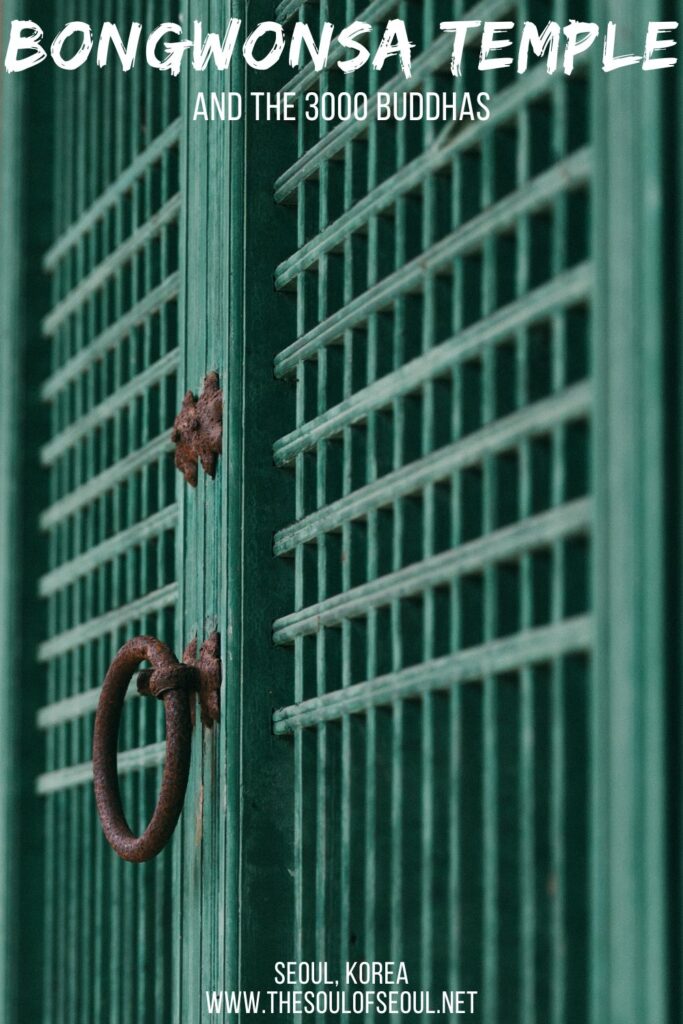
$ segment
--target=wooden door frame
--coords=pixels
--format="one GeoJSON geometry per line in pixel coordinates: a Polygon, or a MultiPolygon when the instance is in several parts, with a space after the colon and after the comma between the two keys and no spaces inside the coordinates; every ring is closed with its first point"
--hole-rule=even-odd
{"type": "MultiPolygon", "coordinates": [[[[185,353],[180,386],[197,390],[206,371],[219,371],[225,399],[223,450],[215,482],[202,478],[197,492],[182,491],[178,564],[184,581],[179,619],[184,636],[218,629],[222,638],[223,677],[221,723],[211,734],[195,734],[188,792],[174,852],[174,889],[178,896],[174,927],[178,974],[174,985],[173,1024],[200,1024],[205,991],[272,988],[272,963],[287,956],[287,943],[293,941],[292,898],[288,898],[291,828],[283,809],[292,792],[290,745],[272,735],[271,712],[290,701],[290,653],[272,645],[272,622],[287,604],[291,568],[272,554],[272,536],[291,500],[291,481],[273,465],[272,447],[293,409],[293,388],[274,379],[273,360],[282,343],[284,299],[275,292],[273,280],[275,265],[286,256],[286,231],[277,232],[287,215],[274,203],[273,186],[293,126],[245,120],[229,123],[192,123],[196,91],[237,91],[246,96],[250,89],[278,89],[283,71],[249,73],[242,60],[234,60],[227,75],[211,67],[199,75],[187,68],[184,85],[182,273],[184,284],[180,319],[185,353]]],[[[230,14],[254,25],[273,16],[273,0],[232,0],[230,14]]],[[[212,0],[184,0],[185,24],[200,16],[217,24],[224,8],[212,0]]]]}
{"type": "MultiPolygon", "coordinates": [[[[40,263],[49,241],[52,126],[48,117],[50,72],[46,65],[30,76],[0,74],[0,235],[5,243],[5,256],[0,262],[0,648],[3,654],[3,670],[0,676],[0,1018],[9,1024],[39,1017],[41,1004],[40,972],[43,946],[37,941],[43,909],[41,802],[35,791],[35,780],[43,760],[42,735],[36,731],[36,713],[43,697],[40,670],[36,661],[37,639],[42,630],[44,614],[37,588],[42,542],[38,528],[39,509],[44,500],[45,475],[40,471],[38,448],[46,414],[38,391],[50,351],[40,337],[40,321],[49,301],[40,263]]],[[[0,42],[5,37],[10,18],[19,13],[17,0],[0,1],[0,42]]]]}
{"type": "Polygon", "coordinates": [[[19,255],[25,243],[21,227],[21,131],[23,108],[23,90],[20,76],[9,78],[3,74],[0,80],[0,217],[1,237],[13,239],[15,258],[3,260],[0,266],[0,482],[0,648],[3,653],[3,670],[0,680],[0,934],[0,1017],[9,1022],[15,1020],[18,986],[14,949],[10,948],[9,937],[17,933],[20,788],[18,735],[15,726],[18,717],[19,627],[19,586],[16,553],[20,548],[18,470],[19,411],[21,398],[21,353],[24,331],[21,307],[21,271],[19,255]]]}
{"type": "MultiPolygon", "coordinates": [[[[592,893],[591,1005],[594,1024],[605,1022],[662,1024],[669,1019],[667,985],[666,657],[665,614],[665,524],[666,496],[664,372],[665,318],[663,147],[665,126],[662,116],[663,90],[672,84],[666,73],[645,74],[638,67],[606,75],[599,71],[593,107],[595,167],[593,249],[595,256],[595,541],[594,580],[596,661],[592,689],[592,893]]],[[[659,0],[601,0],[598,20],[622,21],[633,26],[661,16],[659,0]]]]}

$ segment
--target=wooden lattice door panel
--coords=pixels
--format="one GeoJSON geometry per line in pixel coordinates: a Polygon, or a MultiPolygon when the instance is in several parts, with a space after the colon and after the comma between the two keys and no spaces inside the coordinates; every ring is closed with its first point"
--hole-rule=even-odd
{"type": "MultiPolygon", "coordinates": [[[[277,201],[291,204],[291,254],[276,270],[276,283],[296,305],[296,333],[276,358],[276,374],[296,382],[296,420],[275,446],[276,463],[294,473],[296,518],[276,533],[275,552],[291,562],[296,600],[274,626],[275,642],[293,647],[291,705],[275,713],[275,733],[294,736],[296,958],[304,960],[406,959],[419,989],[480,987],[486,1020],[506,1019],[505,991],[520,993],[520,1018],[586,1016],[588,709],[592,634],[590,608],[591,490],[590,472],[592,267],[589,240],[592,165],[588,72],[552,80],[541,66],[526,75],[466,73],[459,89],[486,90],[495,98],[490,121],[459,124],[358,122],[300,126],[297,158],[274,185],[277,201]],[[508,953],[521,942],[518,961],[508,953]]],[[[374,112],[376,90],[445,89],[449,41],[436,31],[451,4],[394,2],[368,12],[347,4],[349,18],[405,18],[417,46],[412,79],[365,71],[346,81],[339,73],[300,71],[286,86],[301,98],[308,89],[369,91],[374,112]]],[[[331,18],[331,4],[281,4],[280,15],[323,23],[331,18]]],[[[503,4],[510,20],[525,21],[527,3],[503,4]]]]}
{"type": "MultiPolygon", "coordinates": [[[[132,635],[150,633],[175,643],[179,587],[176,565],[177,497],[169,431],[178,408],[179,320],[180,127],[177,84],[141,64],[128,75],[90,65],[76,76],[59,73],[54,80],[53,114],[65,130],[57,136],[54,164],[55,241],[43,262],[51,280],[52,308],[43,325],[52,360],[41,394],[49,407],[49,438],[40,455],[49,480],[49,502],[39,521],[47,536],[49,565],[39,584],[47,609],[47,634],[37,654],[45,673],[46,696],[37,724],[46,735],[46,764],[37,786],[44,799],[46,913],[43,943],[45,1018],[51,1022],[104,1019],[148,1020],[156,1014],[168,1019],[170,1000],[170,862],[162,859],[133,873],[115,858],[102,836],[92,797],[92,726],[101,682],[116,651],[132,635]],[[140,953],[154,949],[154,966],[140,953]]],[[[124,802],[133,828],[143,828],[155,803],[165,751],[163,717],[155,702],[137,700],[126,710],[119,767],[124,802]]],[[[72,5],[60,2],[54,20],[68,22],[72,5]]],[[[158,15],[170,16],[170,4],[154,4],[158,15]]],[[[120,20],[126,5],[116,5],[120,20]]]]}

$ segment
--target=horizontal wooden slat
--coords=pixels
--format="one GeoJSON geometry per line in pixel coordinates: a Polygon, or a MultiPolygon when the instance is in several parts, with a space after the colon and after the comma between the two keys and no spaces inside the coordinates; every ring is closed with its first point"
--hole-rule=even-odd
{"type": "Polygon", "coordinates": [[[53,271],[59,262],[106,214],[161,157],[168,150],[178,143],[181,137],[181,119],[173,122],[141,153],[129,164],[123,172],[55,243],[44,257],[44,269],[49,272],[53,271]]]}
{"type": "Polygon", "coordinates": [[[156,288],[151,291],[136,305],[74,356],[47,379],[41,390],[41,397],[47,401],[51,400],[64,388],[113,349],[133,330],[159,311],[162,307],[176,299],[179,293],[179,273],[173,272],[156,288]]]}
{"type": "Polygon", "coordinates": [[[173,450],[170,431],[159,436],[138,450],[133,452],[50,506],[40,518],[41,529],[48,529],[69,515],[95,500],[134,473],[173,450]]]}
{"type": "Polygon", "coordinates": [[[592,625],[589,617],[581,617],[543,628],[535,629],[406,669],[320,696],[276,712],[273,717],[273,730],[278,736],[355,714],[400,700],[414,699],[433,691],[517,670],[530,665],[544,662],[573,653],[588,652],[592,645],[592,625]]]}
{"type": "Polygon", "coordinates": [[[372,314],[388,307],[397,296],[417,290],[428,275],[438,273],[448,266],[455,258],[477,250],[487,238],[511,229],[519,218],[543,209],[561,194],[588,181],[591,168],[589,149],[581,149],[495,204],[473,219],[345,305],[294,342],[276,357],[276,374],[281,377],[293,372],[300,361],[309,358],[325,345],[338,339],[372,314]]]}
{"type": "Polygon", "coordinates": [[[179,364],[179,351],[174,349],[119,388],[88,413],[78,418],[73,424],[57,435],[41,449],[41,461],[44,466],[50,466],[70,448],[137,398],[145,394],[158,383],[175,372],[179,364]]]}
{"type": "Polygon", "coordinates": [[[438,555],[352,589],[278,620],[274,626],[273,637],[275,644],[293,643],[297,637],[314,634],[325,628],[334,627],[349,619],[367,614],[370,609],[385,606],[392,602],[453,581],[463,574],[474,572],[503,559],[519,558],[523,554],[589,529],[591,504],[586,500],[579,500],[555,510],[530,518],[438,555]]]}
{"type": "Polygon", "coordinates": [[[178,506],[174,503],[155,514],[93,547],[86,551],[81,555],[59,566],[42,577],[39,586],[41,596],[47,597],[122,554],[175,527],[178,516],[178,506]]]}
{"type": "Polygon", "coordinates": [[[41,644],[38,649],[38,659],[42,662],[48,661],[100,637],[105,636],[117,629],[176,604],[179,592],[178,584],[174,582],[148,594],[137,600],[124,605],[98,617],[88,620],[71,629],[61,633],[41,644]]]}
{"type": "MultiPolygon", "coordinates": [[[[45,796],[93,782],[93,765],[90,761],[84,763],[42,774],[36,778],[36,793],[45,796]]],[[[117,761],[118,773],[120,775],[163,765],[166,757],[166,742],[162,741],[145,747],[119,753],[117,761]]]]}
{"type": "Polygon", "coordinates": [[[526,407],[426,456],[396,470],[311,514],[276,534],[274,546],[275,555],[287,555],[298,545],[312,541],[319,535],[339,529],[342,523],[363,517],[371,510],[383,507],[428,485],[444,479],[456,471],[481,461],[484,457],[517,445],[526,437],[549,432],[558,424],[589,413],[592,394],[590,383],[580,383],[555,396],[526,407]]]}
{"type": "Polygon", "coordinates": [[[581,264],[504,307],[401,367],[368,385],[314,419],[304,424],[277,442],[274,447],[274,458],[278,466],[290,465],[298,455],[312,448],[321,441],[339,434],[343,429],[363,420],[373,411],[386,407],[394,400],[411,393],[428,381],[442,375],[457,363],[472,356],[487,346],[542,318],[549,316],[557,310],[588,299],[592,286],[592,273],[589,264],[581,264]]]}
{"type": "Polygon", "coordinates": [[[178,219],[181,207],[181,196],[177,193],[160,209],[131,234],[120,246],[111,253],[86,277],[81,280],[44,320],[43,333],[47,336],[53,336],[62,323],[104,285],[115,272],[125,265],[167,226],[178,219]]]}
{"type": "MultiPolygon", "coordinates": [[[[39,710],[36,717],[36,724],[39,729],[46,730],[74,721],[92,714],[96,711],[102,690],[101,685],[71,697],[66,698],[44,707],[39,710]]],[[[136,699],[140,696],[136,688],[135,675],[128,688],[125,700],[136,699]]]]}

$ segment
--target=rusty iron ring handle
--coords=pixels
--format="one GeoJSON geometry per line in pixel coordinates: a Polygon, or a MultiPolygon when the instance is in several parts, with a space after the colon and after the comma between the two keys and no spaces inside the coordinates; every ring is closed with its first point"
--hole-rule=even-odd
{"type": "Polygon", "coordinates": [[[125,860],[135,862],[147,861],[158,855],[168,842],[176,826],[183,805],[189,775],[192,732],[190,690],[196,688],[196,668],[179,663],[169,647],[152,637],[142,636],[127,642],[117,654],[107,672],[96,713],[93,742],[94,787],[98,812],[106,838],[117,854],[125,860]],[[152,671],[144,673],[146,691],[164,701],[166,724],[166,758],[159,798],[153,815],[144,833],[138,837],[130,830],[122,807],[117,766],[118,733],[125,696],[134,672],[143,660],[152,664],[152,671]]]}

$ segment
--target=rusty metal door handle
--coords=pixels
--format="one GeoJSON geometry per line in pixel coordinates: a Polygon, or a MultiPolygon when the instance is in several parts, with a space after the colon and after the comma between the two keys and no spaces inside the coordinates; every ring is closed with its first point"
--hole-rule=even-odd
{"type": "Polygon", "coordinates": [[[167,646],[153,637],[143,636],[131,640],[122,647],[111,664],[104,682],[96,714],[93,741],[93,767],[96,804],[105,836],[116,853],[125,860],[135,862],[147,861],[158,855],[168,842],[176,826],[184,801],[190,768],[191,736],[194,717],[194,691],[198,692],[204,726],[208,727],[218,720],[221,670],[218,634],[213,634],[202,647],[200,658],[196,660],[196,640],[187,648],[181,664],[167,646]],[[125,696],[134,673],[144,660],[153,667],[138,674],[138,690],[143,695],[164,701],[166,725],[166,758],[159,798],[150,822],[141,837],[135,836],[128,825],[122,806],[117,767],[118,734],[125,696]]]}

